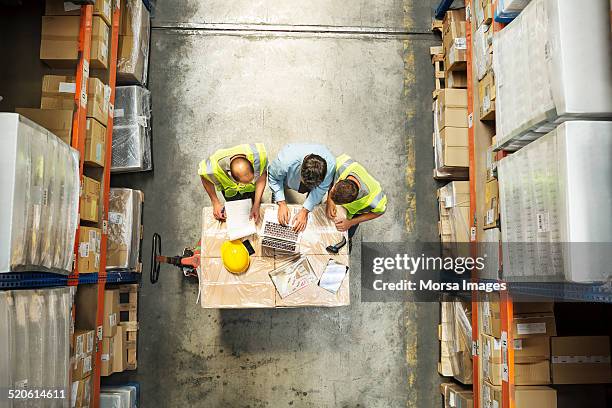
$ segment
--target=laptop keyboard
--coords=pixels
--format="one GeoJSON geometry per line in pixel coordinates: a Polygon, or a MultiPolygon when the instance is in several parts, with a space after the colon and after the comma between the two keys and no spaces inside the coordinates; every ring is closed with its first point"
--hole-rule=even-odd
{"type": "Polygon", "coordinates": [[[264,235],[274,237],[280,239],[297,242],[298,238],[298,234],[293,230],[291,226],[284,226],[280,224],[271,222],[266,222],[264,229],[264,235]]]}
{"type": "Polygon", "coordinates": [[[273,238],[267,237],[263,237],[262,242],[262,246],[275,249],[282,251],[293,252],[294,254],[297,250],[297,244],[293,242],[285,241],[281,241],[273,238]]]}

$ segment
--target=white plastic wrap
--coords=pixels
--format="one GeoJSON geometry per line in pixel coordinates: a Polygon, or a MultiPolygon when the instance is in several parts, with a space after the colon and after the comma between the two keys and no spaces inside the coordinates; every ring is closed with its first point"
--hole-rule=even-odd
{"type": "Polygon", "coordinates": [[[123,0],[122,5],[120,47],[117,64],[117,75],[119,82],[123,84],[138,83],[145,86],[147,82],[149,53],[150,33],[150,14],[144,5],[142,0],[123,0]]]}
{"type": "Polygon", "coordinates": [[[129,401],[129,405],[123,405],[124,408],[137,408],[137,390],[136,386],[130,385],[123,385],[119,386],[103,386],[100,393],[115,393],[120,394],[124,396],[123,399],[127,398],[127,401],[129,401]]]}
{"type": "Polygon", "coordinates": [[[4,192],[0,197],[0,272],[35,270],[69,274],[72,269],[73,249],[76,228],[78,221],[78,201],[80,188],[78,152],[59,140],[56,136],[33,122],[15,113],[0,113],[0,132],[3,136],[0,140],[0,185],[4,186],[4,192]]]}
{"type": "MultiPolygon", "coordinates": [[[[67,398],[69,390],[69,371],[70,367],[69,344],[70,329],[72,316],[71,311],[74,292],[74,288],[65,287],[50,289],[0,292],[0,359],[4,373],[0,377],[0,385],[5,389],[45,389],[64,390],[67,398]]],[[[68,407],[70,399],[55,400],[55,405],[48,406],[68,407]]]]}
{"type": "Polygon", "coordinates": [[[126,406],[122,404],[122,399],[121,395],[113,393],[100,393],[100,408],[126,408],[126,406]]]}
{"type": "Polygon", "coordinates": [[[111,188],[109,194],[109,209],[107,261],[107,270],[120,269],[136,270],[139,265],[140,251],[141,217],[142,207],[144,196],[141,191],[124,188],[111,188]]]}
{"type": "Polygon", "coordinates": [[[151,109],[150,92],[145,88],[137,86],[116,87],[116,95],[113,124],[112,155],[112,164],[111,171],[118,173],[123,172],[146,171],[152,169],[151,146],[151,109]]]}
{"type": "Polygon", "coordinates": [[[557,129],[500,161],[498,165],[503,250],[504,278],[542,281],[565,280],[580,282],[605,281],[610,280],[610,266],[612,259],[608,246],[612,239],[612,221],[609,216],[612,195],[612,122],[594,121],[569,121],[560,125],[557,129]]]}
{"type": "Polygon", "coordinates": [[[495,34],[494,41],[493,64],[496,80],[497,97],[496,102],[496,124],[497,146],[510,150],[515,150],[550,131],[559,123],[571,119],[612,118],[612,62],[610,40],[609,2],[605,0],[595,0],[587,2],[575,2],[560,0],[533,0],[507,27],[495,34]]]}

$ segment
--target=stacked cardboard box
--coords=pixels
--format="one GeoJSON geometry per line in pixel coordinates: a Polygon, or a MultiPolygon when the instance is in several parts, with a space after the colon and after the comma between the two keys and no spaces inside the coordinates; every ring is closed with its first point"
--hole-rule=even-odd
{"type": "Polygon", "coordinates": [[[471,388],[461,386],[457,384],[453,383],[444,383],[440,385],[441,394],[442,394],[444,398],[444,408],[471,408],[474,406],[473,399],[473,392],[471,388]]]}
{"type": "Polygon", "coordinates": [[[103,322],[103,337],[111,338],[114,337],[117,332],[117,327],[119,320],[119,292],[116,290],[105,290],[104,295],[103,322]]]}
{"type": "Polygon", "coordinates": [[[612,383],[612,372],[610,350],[610,338],[606,336],[575,336],[571,337],[551,337],[552,366],[552,379],[554,384],[607,384],[612,383]]]}
{"type": "Polygon", "coordinates": [[[99,216],[99,209],[98,205],[100,200],[101,184],[100,182],[85,176],[84,175],[83,180],[80,202],[80,210],[81,220],[92,222],[98,222],[99,216]]]}
{"type": "Polygon", "coordinates": [[[82,379],[74,380],[71,387],[70,406],[72,408],[89,408],[91,403],[92,387],[91,375],[90,375],[82,379]]]}
{"type": "Polygon", "coordinates": [[[100,260],[100,253],[101,231],[99,228],[85,226],[81,226],[79,234],[78,259],[78,269],[79,273],[95,273],[99,272],[100,260]]]}
{"type": "MultiPolygon", "coordinates": [[[[551,387],[543,386],[515,386],[514,391],[515,407],[526,408],[557,408],[557,391],[551,387]]],[[[502,407],[502,390],[501,386],[494,386],[485,382],[482,388],[482,407],[502,407]]]]}
{"type": "Polygon", "coordinates": [[[439,327],[440,348],[441,350],[439,368],[440,375],[451,377],[464,384],[471,384],[473,369],[472,365],[471,330],[471,304],[467,302],[451,297],[447,297],[440,303],[441,309],[441,323],[439,327]]]}
{"type": "Polygon", "coordinates": [[[150,29],[150,16],[148,11],[141,0],[126,0],[121,2],[121,16],[119,38],[119,46],[117,66],[117,77],[120,84],[138,84],[145,85],[147,81],[150,29]]]}
{"type": "Polygon", "coordinates": [[[469,166],[468,147],[467,90],[461,89],[447,89],[440,90],[433,104],[434,116],[434,132],[433,137],[435,168],[435,175],[447,175],[447,179],[461,179],[467,175],[469,166]]]}
{"type": "Polygon", "coordinates": [[[73,381],[82,380],[90,376],[93,371],[93,363],[94,359],[93,354],[95,347],[95,331],[86,329],[76,329],[74,333],[73,340],[74,347],[73,352],[72,373],[71,377],[73,381]]]}
{"type": "Polygon", "coordinates": [[[495,84],[495,78],[492,67],[493,57],[493,31],[491,15],[491,0],[475,0],[475,29],[473,32],[473,61],[478,81],[479,114],[480,120],[486,121],[495,119],[495,101],[496,97],[495,84]]]}
{"type": "Polygon", "coordinates": [[[466,18],[465,9],[460,9],[456,10],[450,10],[446,12],[443,21],[443,30],[442,35],[444,52],[445,84],[446,88],[467,88],[467,82],[466,64],[467,58],[466,52],[467,48],[466,39],[466,18]]]}
{"type": "Polygon", "coordinates": [[[439,223],[438,224],[439,233],[445,255],[452,255],[457,256],[461,254],[465,256],[470,238],[469,207],[470,203],[469,186],[469,182],[465,181],[453,181],[438,190],[439,223]]]}

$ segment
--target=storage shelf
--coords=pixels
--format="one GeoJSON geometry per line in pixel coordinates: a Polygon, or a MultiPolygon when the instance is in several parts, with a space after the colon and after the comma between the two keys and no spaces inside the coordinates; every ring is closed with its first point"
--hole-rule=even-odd
{"type": "Polygon", "coordinates": [[[79,285],[84,284],[89,284],[98,283],[99,276],[98,273],[89,273],[85,274],[79,274],[79,278],[78,283],[79,285]]]}
{"type": "Polygon", "coordinates": [[[435,10],[435,18],[438,19],[442,19],[447,10],[449,9],[453,2],[453,0],[440,0],[439,4],[438,5],[435,10]]]}
{"type": "Polygon", "coordinates": [[[139,283],[141,279],[142,274],[134,272],[127,270],[116,270],[112,271],[107,271],[106,283],[139,283]]]}
{"type": "Polygon", "coordinates": [[[68,276],[59,274],[42,272],[10,272],[8,273],[0,273],[0,289],[30,289],[46,287],[51,287],[64,286],[68,285],[68,276]]]}

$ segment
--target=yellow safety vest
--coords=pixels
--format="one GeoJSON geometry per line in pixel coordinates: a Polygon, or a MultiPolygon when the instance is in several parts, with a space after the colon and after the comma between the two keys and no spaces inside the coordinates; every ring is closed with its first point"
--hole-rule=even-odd
{"type": "Polygon", "coordinates": [[[227,197],[232,197],[239,193],[243,194],[255,191],[255,178],[252,183],[244,184],[238,183],[230,177],[230,175],[219,165],[219,161],[227,157],[232,157],[238,155],[244,155],[249,161],[252,164],[256,178],[261,176],[267,167],[267,154],[263,144],[258,143],[256,144],[242,144],[230,148],[217,150],[209,159],[201,161],[199,168],[199,175],[212,182],[218,191],[223,191],[227,197]]]}
{"type": "Polygon", "coordinates": [[[349,218],[352,218],[355,214],[371,212],[376,213],[383,213],[386,209],[387,198],[380,185],[366,170],[363,166],[351,159],[347,154],[339,156],[336,160],[336,164],[335,183],[346,178],[352,173],[358,177],[361,183],[364,183],[369,191],[367,195],[357,200],[347,204],[342,204],[349,214],[349,218]]]}

